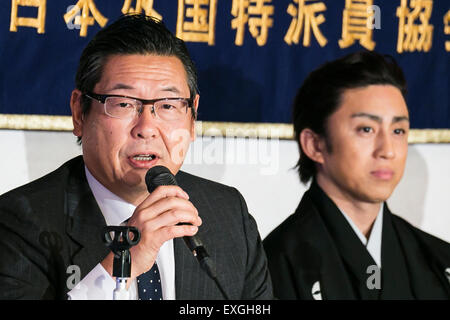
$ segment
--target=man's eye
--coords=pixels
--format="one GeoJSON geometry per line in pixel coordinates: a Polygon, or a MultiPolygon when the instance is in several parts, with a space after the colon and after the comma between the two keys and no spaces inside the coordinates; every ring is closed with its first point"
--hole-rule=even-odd
{"type": "Polygon", "coordinates": [[[373,128],[369,127],[361,127],[357,130],[365,133],[368,133],[373,132],[373,128]]]}
{"type": "Polygon", "coordinates": [[[121,108],[133,107],[132,106],[130,103],[124,102],[120,102],[122,103],[117,103],[119,104],[115,105],[121,108]]]}
{"type": "Polygon", "coordinates": [[[402,135],[406,133],[407,132],[403,129],[395,129],[394,132],[395,134],[402,135]]]}
{"type": "Polygon", "coordinates": [[[161,109],[168,110],[176,109],[177,108],[173,105],[169,104],[163,104],[162,106],[161,104],[161,109]]]}

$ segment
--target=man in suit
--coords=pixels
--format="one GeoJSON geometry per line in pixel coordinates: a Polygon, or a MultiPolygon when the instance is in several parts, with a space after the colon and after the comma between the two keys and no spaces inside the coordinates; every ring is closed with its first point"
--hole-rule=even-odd
{"type": "Polygon", "coordinates": [[[393,60],[373,52],[358,52],[325,64],[310,74],[299,90],[294,102],[293,119],[296,139],[299,146],[300,156],[298,164],[300,178],[303,183],[311,182],[310,188],[303,196],[296,212],[270,233],[264,241],[276,297],[285,299],[450,299],[450,244],[417,229],[404,220],[390,212],[386,202],[401,178],[404,170],[408,147],[409,115],[405,101],[406,83],[401,69],[393,60]]]}
{"type": "Polygon", "coordinates": [[[116,282],[113,278],[113,254],[100,239],[105,225],[124,225],[137,227],[141,234],[140,242],[130,250],[132,264],[129,291],[132,299],[149,299],[157,297],[167,299],[271,299],[272,289],[266,259],[255,221],[248,212],[243,198],[236,189],[179,171],[194,135],[194,124],[199,101],[195,69],[183,41],[171,34],[162,23],[144,15],[127,15],[99,32],[82,52],[70,103],[74,128],[73,132],[81,142],[83,155],[69,161],[53,172],[35,181],[0,196],[0,299],[112,299],[116,282]],[[216,267],[217,283],[203,270],[181,237],[199,235],[216,267]],[[145,183],[146,172],[155,165],[165,166],[175,175],[179,186],[160,186],[150,194],[145,183]]]}

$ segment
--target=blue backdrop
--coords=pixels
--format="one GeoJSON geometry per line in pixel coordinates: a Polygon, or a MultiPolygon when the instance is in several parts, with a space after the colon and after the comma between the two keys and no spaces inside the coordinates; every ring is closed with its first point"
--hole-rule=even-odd
{"type": "MultiPolygon", "coordinates": [[[[177,22],[181,27],[179,35],[184,38],[198,69],[200,94],[199,120],[216,121],[289,123],[291,119],[291,105],[297,89],[310,71],[327,61],[361,49],[370,49],[370,41],[375,51],[392,55],[402,67],[407,77],[409,90],[407,102],[410,107],[412,128],[450,128],[449,69],[450,52],[445,47],[447,41],[450,51],[450,34],[445,34],[445,24],[450,24],[450,0],[423,1],[424,6],[413,11],[411,0],[373,0],[375,19],[368,21],[374,28],[367,44],[357,40],[346,48],[339,46],[339,40],[346,40],[342,30],[346,26],[344,9],[348,10],[353,1],[337,0],[254,0],[246,1],[224,0],[142,0],[142,4],[151,4],[169,29],[177,33],[177,22]],[[287,44],[285,37],[299,12],[307,12],[302,17],[298,43],[287,44]],[[398,52],[397,46],[399,38],[405,40],[405,49],[414,29],[419,31],[419,44],[411,41],[411,51],[398,52]],[[205,13],[205,19],[196,20],[198,25],[189,25],[193,20],[194,4],[203,3],[197,13],[205,13]],[[399,30],[402,20],[411,23],[402,36],[399,30]],[[306,35],[310,36],[310,46],[305,46],[303,41],[306,35]],[[432,8],[430,17],[425,5],[431,2],[432,8]],[[243,30],[242,44],[238,46],[240,30],[243,30]],[[326,39],[326,44],[319,44],[319,38],[326,39]],[[398,12],[405,12],[404,20],[398,12]],[[212,10],[215,2],[217,11],[212,10]],[[420,38],[425,40],[421,47],[420,38]]],[[[86,44],[101,27],[98,20],[87,27],[87,37],[80,36],[81,30],[73,20],[66,23],[63,16],[71,5],[94,4],[101,15],[110,23],[120,16],[123,6],[130,2],[133,8],[137,1],[117,0],[34,0],[37,7],[17,6],[17,20],[14,16],[14,5],[20,0],[2,0],[0,8],[0,114],[17,114],[70,115],[69,100],[79,57],[86,44]],[[46,12],[40,27],[23,26],[20,17],[38,18],[39,6],[46,12]],[[16,31],[10,31],[14,23],[16,31]]],[[[370,27],[363,30],[366,35],[370,27]]]]}

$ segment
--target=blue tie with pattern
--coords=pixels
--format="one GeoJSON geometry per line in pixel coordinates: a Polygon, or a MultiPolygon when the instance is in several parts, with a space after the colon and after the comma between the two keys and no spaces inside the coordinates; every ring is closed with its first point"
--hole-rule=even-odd
{"type": "Polygon", "coordinates": [[[162,292],[160,276],[157,264],[155,262],[152,268],[148,271],[144,273],[137,277],[138,292],[139,300],[162,300],[162,292]]]}

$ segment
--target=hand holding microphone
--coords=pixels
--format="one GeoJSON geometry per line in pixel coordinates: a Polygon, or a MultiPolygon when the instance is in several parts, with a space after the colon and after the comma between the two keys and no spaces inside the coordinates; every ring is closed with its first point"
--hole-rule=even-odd
{"type": "MultiPolygon", "coordinates": [[[[210,258],[202,242],[198,236],[194,235],[190,236],[186,235],[183,238],[186,244],[189,249],[197,259],[202,267],[208,274],[211,278],[216,279],[216,272],[215,267],[213,262],[210,258]]],[[[145,179],[146,183],[149,193],[154,192],[157,187],[161,186],[174,185],[178,185],[175,178],[168,168],[161,166],[155,166],[150,169],[147,173],[145,179]]],[[[180,223],[180,225],[187,224],[185,223],[180,223]]]]}
{"type": "Polygon", "coordinates": [[[141,234],[141,239],[138,245],[130,249],[133,263],[131,278],[133,278],[149,270],[155,262],[158,253],[164,242],[177,237],[192,236],[196,234],[202,222],[195,207],[189,200],[189,196],[179,187],[175,185],[168,185],[155,188],[141,204],[137,206],[132,216],[128,221],[128,225],[137,227],[141,234]]]}
{"type": "Polygon", "coordinates": [[[165,166],[156,166],[149,169],[146,175],[145,179],[148,190],[150,194],[135,210],[132,216],[128,221],[128,226],[133,226],[139,229],[141,236],[140,242],[135,246],[130,249],[133,262],[133,266],[131,272],[131,278],[134,278],[147,271],[152,267],[156,260],[157,255],[162,245],[168,240],[179,237],[183,237],[187,247],[197,259],[201,267],[214,281],[221,292],[225,299],[230,299],[217,277],[215,266],[200,238],[196,235],[198,228],[202,223],[197,210],[189,200],[189,195],[179,187],[173,174],[165,166]]]}

